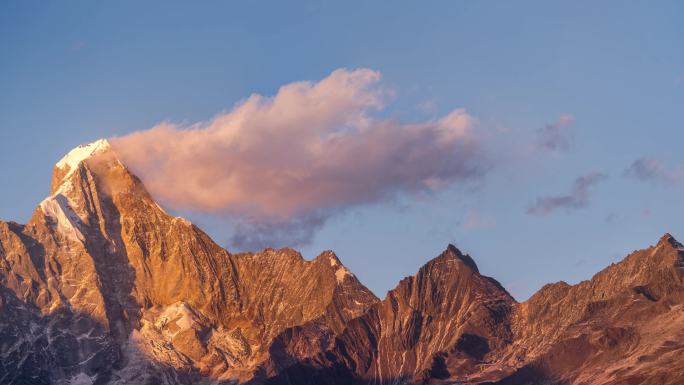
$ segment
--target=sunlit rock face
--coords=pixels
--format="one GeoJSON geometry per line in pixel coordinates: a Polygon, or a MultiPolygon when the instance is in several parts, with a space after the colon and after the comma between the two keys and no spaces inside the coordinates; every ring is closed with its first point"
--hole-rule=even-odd
{"type": "Polygon", "coordinates": [[[166,213],[148,193],[140,180],[123,165],[105,139],[73,150],[55,165],[50,195],[39,204],[27,225],[0,221],[0,384],[488,384],[682,384],[684,375],[684,247],[668,234],[655,246],[634,253],[579,285],[549,284],[525,302],[517,303],[496,280],[481,275],[473,259],[452,246],[421,268],[415,276],[405,278],[380,302],[330,250],[308,262],[292,249],[233,254],[219,246],[192,223],[166,213]]]}
{"type": "Polygon", "coordinates": [[[667,233],[655,246],[634,253],[596,274],[592,279],[572,286],[562,282],[547,285],[526,302],[518,303],[493,279],[480,275],[472,259],[451,246],[445,252],[422,267],[416,275],[405,279],[381,301],[371,306],[364,315],[351,321],[326,352],[299,361],[268,380],[272,384],[624,384],[684,384],[684,247],[667,233]]]}
{"type": "Polygon", "coordinates": [[[242,382],[252,379],[268,356],[269,347],[277,336],[289,328],[310,323],[318,325],[320,338],[340,332],[349,320],[361,314],[377,300],[341,263],[332,252],[326,252],[312,261],[306,261],[294,249],[266,250],[262,253],[233,255],[213,242],[207,235],[185,219],[170,216],[153,201],[140,181],[121,164],[106,140],[75,149],[55,166],[51,195],[41,202],[27,225],[0,222],[0,282],[2,286],[2,323],[0,347],[2,356],[0,383],[27,383],[25,379],[37,376],[45,383],[195,383],[204,379],[208,381],[242,382]]]}

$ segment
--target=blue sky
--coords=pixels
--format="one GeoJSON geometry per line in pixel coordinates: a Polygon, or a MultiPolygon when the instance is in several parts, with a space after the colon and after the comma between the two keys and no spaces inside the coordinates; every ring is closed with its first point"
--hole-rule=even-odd
{"type": "MultiPolygon", "coordinates": [[[[684,76],[684,4],[676,1],[534,2],[453,1],[437,2],[204,2],[200,4],[177,2],[116,3],[7,1],[0,6],[0,219],[26,222],[39,201],[47,194],[53,163],[77,144],[147,129],[165,120],[181,125],[210,120],[252,94],[274,95],[280,86],[300,80],[321,81],[337,68],[368,68],[382,73],[382,84],[393,92],[382,114],[406,122],[423,122],[462,108],[479,121],[473,129],[486,153],[488,171],[474,182],[458,183],[428,194],[400,194],[386,201],[352,205],[332,215],[309,243],[300,248],[307,259],[332,248],[352,271],[379,296],[452,243],[473,256],[483,273],[499,279],[519,300],[527,297],[545,283],[560,280],[576,283],[631,251],[654,243],[664,231],[684,239],[683,203],[684,76]],[[536,201],[550,197],[561,206],[543,215],[530,215],[529,209],[536,201]],[[555,149],[539,145],[546,126],[569,144],[555,149]],[[572,191],[576,179],[595,172],[604,176],[593,185],[572,191]]],[[[231,249],[230,218],[185,213],[206,229],[218,242],[231,249]]]]}

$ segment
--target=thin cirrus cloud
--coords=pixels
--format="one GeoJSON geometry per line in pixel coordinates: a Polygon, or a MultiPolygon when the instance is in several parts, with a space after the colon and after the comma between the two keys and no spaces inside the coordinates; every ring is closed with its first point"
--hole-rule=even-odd
{"type": "Polygon", "coordinates": [[[538,147],[556,151],[563,151],[571,148],[573,140],[573,133],[571,130],[571,125],[575,120],[573,116],[568,114],[562,114],[556,122],[547,124],[543,127],[537,130],[538,147]]]}
{"type": "Polygon", "coordinates": [[[680,181],[684,176],[684,169],[680,167],[675,169],[669,169],[658,160],[651,157],[642,157],[634,161],[623,173],[624,176],[637,179],[646,182],[654,182],[670,184],[680,181]]]}
{"type": "Polygon", "coordinates": [[[456,109],[437,119],[409,123],[378,116],[385,110],[388,93],[381,85],[381,73],[367,69],[338,69],[318,82],[301,81],[284,85],[271,97],[253,94],[230,110],[207,121],[186,126],[165,122],[148,129],[113,139],[112,143],[123,162],[139,175],[152,194],[168,207],[222,215],[236,222],[231,241],[232,248],[251,249],[281,244],[296,245],[306,244],[331,215],[350,207],[389,200],[400,194],[417,194],[441,189],[456,182],[463,182],[482,176],[485,171],[482,151],[473,130],[477,120],[462,109],[456,109]]]}
{"type": "Polygon", "coordinates": [[[584,208],[588,206],[590,201],[590,188],[599,183],[607,179],[607,175],[600,172],[593,172],[586,175],[578,177],[574,182],[570,191],[566,194],[551,196],[538,197],[536,201],[527,208],[527,214],[537,216],[545,216],[550,214],[556,210],[561,209],[571,210],[584,208]]]}

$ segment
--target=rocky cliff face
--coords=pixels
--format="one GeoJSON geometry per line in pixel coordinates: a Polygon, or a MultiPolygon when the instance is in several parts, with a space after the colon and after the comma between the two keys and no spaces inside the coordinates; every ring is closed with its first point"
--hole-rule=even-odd
{"type": "Polygon", "coordinates": [[[75,148],[55,166],[50,196],[40,203],[27,225],[0,222],[0,384],[485,384],[679,384],[684,382],[684,247],[667,234],[654,247],[636,252],[578,285],[548,284],[526,302],[517,303],[498,282],[480,274],[473,259],[452,246],[422,267],[415,276],[406,278],[380,302],[330,251],[306,262],[294,249],[268,250],[258,253],[230,254],[187,220],[169,215],[154,202],[140,181],[120,162],[106,140],[75,148]]]}
{"type": "Polygon", "coordinates": [[[340,262],[332,252],[326,252],[312,261],[306,261],[294,250],[267,250],[261,253],[233,255],[216,244],[203,232],[186,220],[168,215],[151,198],[140,181],[122,165],[106,141],[100,141],[74,150],[56,165],[50,196],[40,204],[27,225],[0,222],[0,282],[3,292],[2,323],[1,355],[13,360],[2,360],[0,383],[34,383],[25,379],[38,377],[46,383],[193,383],[205,380],[245,381],[251,379],[266,359],[272,340],[286,329],[309,322],[319,323],[322,335],[339,332],[349,320],[362,313],[377,300],[340,262]],[[10,320],[19,319],[21,327],[10,320]]]}
{"type": "MultiPolygon", "coordinates": [[[[296,368],[306,375],[307,371],[320,376],[340,363],[347,367],[354,368],[353,374],[357,382],[384,384],[419,382],[450,379],[453,373],[462,379],[474,376],[482,377],[482,373],[489,370],[479,366],[491,352],[510,343],[512,337],[508,319],[514,303],[513,298],[493,279],[480,275],[475,264],[469,256],[463,254],[453,246],[449,246],[445,252],[422,267],[416,276],[406,278],[380,302],[375,304],[362,316],[350,322],[346,330],[337,337],[337,344],[323,355],[334,359],[316,357],[319,361],[302,363],[312,367],[304,370],[296,368]],[[320,361],[324,363],[322,367],[317,367],[320,361]]],[[[338,374],[333,372],[324,382],[332,381],[338,374]]],[[[315,378],[309,383],[317,383],[315,378]]]]}
{"type": "Polygon", "coordinates": [[[680,384],[684,379],[684,310],[684,247],[670,235],[666,233],[654,247],[632,253],[622,261],[601,271],[590,280],[571,286],[562,282],[546,286],[528,300],[517,307],[512,322],[517,341],[507,354],[521,356],[525,365],[513,375],[513,379],[532,377],[550,378],[559,383],[640,384],[680,384]]]}

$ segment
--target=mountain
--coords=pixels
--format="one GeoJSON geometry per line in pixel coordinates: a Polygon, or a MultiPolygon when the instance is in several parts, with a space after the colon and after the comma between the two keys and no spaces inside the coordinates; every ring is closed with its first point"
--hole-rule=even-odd
{"type": "Polygon", "coordinates": [[[332,252],[325,252],[312,261],[305,261],[300,254],[290,249],[266,250],[262,253],[233,255],[213,242],[205,233],[186,220],[169,215],[153,201],[138,178],[129,172],[105,140],[74,149],[55,166],[50,196],[41,202],[27,225],[0,222],[0,284],[3,290],[2,357],[0,383],[52,383],[197,383],[203,378],[247,380],[253,377],[267,355],[270,342],[287,328],[308,323],[317,325],[321,340],[341,330],[348,321],[364,312],[377,298],[346,269],[332,252]],[[24,326],[13,332],[13,320],[18,317],[24,326]]]}
{"type": "Polygon", "coordinates": [[[684,384],[684,247],[667,233],[654,247],[632,253],[621,262],[604,269],[591,279],[572,286],[562,282],[547,285],[525,302],[517,303],[495,280],[480,275],[472,259],[451,246],[441,255],[428,263],[413,277],[405,279],[380,302],[372,306],[363,316],[351,321],[332,349],[302,362],[270,381],[275,384],[625,384],[684,384]],[[340,367],[347,368],[351,374],[340,381],[340,367]]]}
{"type": "Polygon", "coordinates": [[[519,303],[495,280],[480,274],[474,259],[451,245],[379,300],[328,250],[309,262],[291,248],[236,254],[222,248],[188,220],[167,214],[151,197],[140,180],[118,159],[115,148],[104,139],[73,150],[55,165],[49,196],[39,204],[27,225],[0,221],[0,384],[302,384],[684,384],[684,252],[684,247],[668,234],[654,246],[634,253],[575,286],[561,282],[547,285],[526,301],[519,303]]]}

